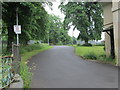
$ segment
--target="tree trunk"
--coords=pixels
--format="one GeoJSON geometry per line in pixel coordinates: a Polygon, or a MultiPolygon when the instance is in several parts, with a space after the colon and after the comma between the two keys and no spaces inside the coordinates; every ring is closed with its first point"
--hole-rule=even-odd
{"type": "Polygon", "coordinates": [[[7,52],[11,53],[12,51],[12,43],[14,39],[14,36],[13,27],[14,26],[10,25],[8,27],[8,35],[7,48],[7,52]]]}
{"type": "Polygon", "coordinates": [[[85,42],[85,44],[88,44],[88,39],[86,39],[85,42]]]}

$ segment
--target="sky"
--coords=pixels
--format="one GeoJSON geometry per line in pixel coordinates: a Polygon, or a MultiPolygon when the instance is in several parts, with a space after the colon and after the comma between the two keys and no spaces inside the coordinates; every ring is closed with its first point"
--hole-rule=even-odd
{"type": "MultiPolygon", "coordinates": [[[[60,0],[55,0],[57,1],[51,2],[53,3],[52,7],[52,11],[46,4],[45,9],[48,13],[49,14],[53,14],[60,17],[63,22],[64,20],[65,15],[59,10],[61,9],[58,9],[58,7],[60,4],[60,0]]],[[[79,32],[76,28],[73,33],[73,27],[71,27],[68,32],[68,35],[72,37],[73,36],[77,38],[80,32],[80,30],[79,32]]],[[[101,38],[103,38],[99,41],[104,40],[105,36],[104,38],[104,33],[102,33],[101,38]]]]}

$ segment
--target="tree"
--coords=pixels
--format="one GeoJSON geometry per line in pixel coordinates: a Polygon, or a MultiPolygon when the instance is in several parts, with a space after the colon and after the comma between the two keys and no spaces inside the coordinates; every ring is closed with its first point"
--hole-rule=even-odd
{"type": "MultiPolygon", "coordinates": [[[[2,3],[3,9],[2,8],[3,15],[2,13],[3,21],[6,23],[7,31],[8,40],[6,41],[8,41],[7,48],[8,51],[11,51],[12,42],[15,42],[16,41],[15,34],[13,31],[13,25],[17,24],[16,23],[16,8],[20,9],[18,11],[19,19],[19,23],[22,27],[22,35],[21,33],[20,37],[21,44],[24,44],[25,46],[30,39],[35,39],[39,40],[44,38],[47,30],[47,24],[48,20],[47,17],[47,13],[43,7],[42,3],[36,2],[4,2],[6,3],[2,3]]],[[[4,30],[3,31],[4,33],[4,30]]]]}
{"type": "Polygon", "coordinates": [[[101,39],[101,32],[103,29],[103,24],[102,11],[102,7],[100,6],[103,6],[99,3],[95,3],[95,4],[91,2],[69,2],[66,4],[64,4],[63,1],[59,7],[61,10],[66,16],[65,15],[64,26],[67,30],[68,29],[72,26],[74,26],[74,30],[75,28],[78,29],[80,31],[80,35],[79,33],[78,39],[84,40],[86,44],[87,42],[88,44],[88,40],[97,40],[101,39]]]}
{"type": "Polygon", "coordinates": [[[54,15],[49,15],[49,35],[50,43],[55,44],[67,44],[71,42],[71,38],[72,37],[68,36],[68,32],[66,30],[65,31],[63,27],[63,23],[62,23],[60,18],[54,15]]]}

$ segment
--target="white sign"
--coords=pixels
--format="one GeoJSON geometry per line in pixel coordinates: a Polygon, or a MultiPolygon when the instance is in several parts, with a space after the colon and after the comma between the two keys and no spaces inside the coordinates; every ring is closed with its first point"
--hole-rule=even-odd
{"type": "Polygon", "coordinates": [[[14,25],[14,32],[17,34],[21,34],[21,25],[14,25]]]}

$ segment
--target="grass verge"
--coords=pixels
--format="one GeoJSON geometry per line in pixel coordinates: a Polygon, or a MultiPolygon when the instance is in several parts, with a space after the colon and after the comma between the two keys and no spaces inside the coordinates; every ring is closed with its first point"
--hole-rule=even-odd
{"type": "Polygon", "coordinates": [[[99,61],[105,63],[109,63],[115,65],[116,64],[116,60],[109,57],[107,58],[105,54],[104,47],[105,46],[94,46],[90,47],[82,46],[75,46],[74,44],[75,49],[75,53],[79,56],[80,56],[85,59],[90,60],[94,60],[99,61]]]}
{"type": "MultiPolygon", "coordinates": [[[[30,86],[32,74],[29,70],[29,67],[27,65],[28,59],[29,59],[33,56],[39,53],[49,49],[53,47],[52,46],[44,45],[43,45],[38,48],[36,49],[38,50],[34,49],[36,50],[32,50],[29,52],[25,52],[28,50],[25,51],[24,49],[24,53],[21,54],[22,58],[21,57],[20,70],[20,74],[24,82],[24,88],[30,88],[30,86]]],[[[31,47],[31,46],[30,45],[30,47],[31,47]]],[[[32,45],[32,47],[33,47],[33,46],[32,45]]],[[[25,46],[25,48],[26,48],[26,47],[25,46]]]]}

